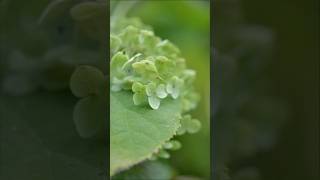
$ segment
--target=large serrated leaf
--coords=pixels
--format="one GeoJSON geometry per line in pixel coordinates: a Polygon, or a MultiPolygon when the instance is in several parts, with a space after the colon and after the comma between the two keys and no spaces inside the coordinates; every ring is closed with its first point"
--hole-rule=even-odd
{"type": "Polygon", "coordinates": [[[110,172],[111,176],[120,171],[128,168],[140,162],[145,160],[158,150],[164,142],[172,138],[175,134],[180,125],[180,123],[177,117],[180,115],[180,101],[177,100],[167,99],[162,102],[160,108],[156,110],[152,110],[149,106],[137,106],[133,104],[132,93],[123,91],[119,92],[112,92],[110,95],[111,124],[110,141],[110,172]]]}

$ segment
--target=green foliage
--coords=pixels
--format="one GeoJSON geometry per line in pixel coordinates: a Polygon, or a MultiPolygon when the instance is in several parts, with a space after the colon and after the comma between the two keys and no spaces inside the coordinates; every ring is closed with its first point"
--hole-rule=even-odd
{"type": "Polygon", "coordinates": [[[158,152],[163,145],[176,134],[176,132],[180,126],[179,120],[180,112],[180,102],[169,99],[163,101],[162,105],[158,110],[153,110],[146,106],[140,106],[134,105],[131,99],[132,93],[124,91],[120,92],[112,92],[110,96],[110,116],[111,120],[110,143],[110,167],[111,175],[121,170],[127,169],[133,165],[150,158],[153,154],[158,152]]]}
{"type": "Polygon", "coordinates": [[[126,170],[134,165],[146,160],[154,160],[160,158],[168,159],[171,155],[166,151],[171,150],[177,150],[181,147],[181,143],[171,139],[179,132],[180,136],[186,132],[195,133],[200,129],[200,122],[189,115],[184,114],[196,107],[199,97],[193,87],[193,82],[196,74],[194,70],[187,69],[185,60],[181,55],[180,50],[174,44],[167,40],[163,40],[155,35],[151,27],[145,25],[137,18],[130,18],[111,16],[110,53],[110,87],[111,91],[110,96],[111,121],[110,144],[110,158],[111,176],[120,171],[126,170]]]}

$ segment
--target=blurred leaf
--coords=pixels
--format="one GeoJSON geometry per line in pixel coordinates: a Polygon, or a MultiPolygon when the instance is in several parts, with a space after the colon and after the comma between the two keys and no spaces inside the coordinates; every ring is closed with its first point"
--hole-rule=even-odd
{"type": "Polygon", "coordinates": [[[72,119],[72,113],[75,100],[69,93],[38,93],[32,95],[16,97],[0,96],[0,109],[1,131],[0,141],[1,143],[0,179],[8,180],[11,179],[37,180],[45,179],[48,180],[62,179],[75,180],[99,180],[106,176],[105,163],[106,165],[106,146],[102,143],[98,141],[84,141],[78,135],[75,129],[72,119]]]}
{"type": "Polygon", "coordinates": [[[40,24],[50,19],[56,18],[61,15],[69,9],[67,8],[70,8],[74,1],[75,0],[54,0],[50,2],[42,13],[38,21],[39,25],[40,24]]]}
{"type": "Polygon", "coordinates": [[[75,20],[80,21],[91,19],[104,13],[105,11],[106,13],[106,7],[101,3],[96,2],[92,2],[88,1],[89,2],[84,2],[76,5],[73,7],[72,8],[70,12],[72,16],[75,20]]]}
{"type": "Polygon", "coordinates": [[[112,177],[112,180],[168,180],[172,178],[173,176],[173,172],[171,168],[167,165],[159,161],[147,161],[135,166],[129,170],[112,177]]]}
{"type": "Polygon", "coordinates": [[[92,137],[101,134],[106,134],[102,132],[105,130],[103,125],[105,120],[106,120],[106,114],[107,112],[106,105],[105,101],[101,98],[101,96],[92,95],[84,98],[78,101],[75,107],[73,116],[76,128],[78,132],[81,137],[86,138],[92,137]]]}
{"type": "Polygon", "coordinates": [[[105,80],[104,74],[98,69],[94,67],[90,66],[86,66],[82,65],[84,66],[79,66],[72,75],[70,81],[70,88],[74,95],[78,97],[85,97],[90,95],[94,95],[105,94],[101,92],[102,91],[104,92],[105,89],[101,90],[104,86],[105,80]]]}

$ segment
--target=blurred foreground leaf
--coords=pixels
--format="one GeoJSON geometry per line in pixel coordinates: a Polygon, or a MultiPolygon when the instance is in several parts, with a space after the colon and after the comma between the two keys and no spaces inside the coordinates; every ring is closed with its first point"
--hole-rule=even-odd
{"type": "Polygon", "coordinates": [[[99,180],[106,176],[106,157],[105,153],[106,149],[106,145],[98,141],[88,140],[83,140],[77,133],[72,120],[72,115],[75,99],[68,93],[38,93],[33,95],[15,97],[3,96],[0,93],[0,117],[1,123],[0,140],[1,144],[0,165],[0,179],[6,180],[13,179],[36,180],[46,179],[47,180],[61,179],[76,180],[99,180]]]}
{"type": "Polygon", "coordinates": [[[171,168],[167,165],[158,161],[148,161],[143,163],[142,163],[132,168],[131,169],[113,177],[112,180],[168,180],[172,178],[173,176],[173,172],[171,168]]]}

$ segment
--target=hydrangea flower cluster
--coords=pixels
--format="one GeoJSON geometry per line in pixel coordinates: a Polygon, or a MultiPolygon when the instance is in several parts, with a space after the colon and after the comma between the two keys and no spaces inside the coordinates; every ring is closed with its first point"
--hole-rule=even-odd
{"type": "Polygon", "coordinates": [[[122,19],[115,24],[111,24],[110,46],[111,56],[110,72],[111,88],[112,91],[118,91],[125,90],[133,92],[133,103],[136,105],[148,104],[152,109],[159,109],[162,99],[169,98],[181,100],[183,107],[183,111],[188,111],[195,107],[199,98],[192,85],[196,75],[195,71],[186,68],[185,59],[181,57],[180,50],[174,44],[167,40],[163,40],[159,37],[155,36],[151,28],[143,24],[137,19],[122,19]]]}

